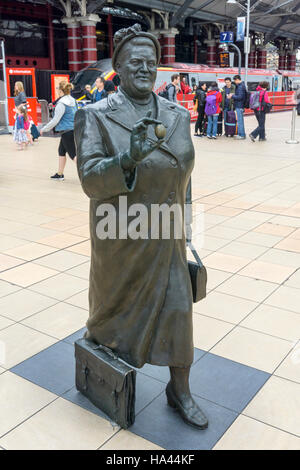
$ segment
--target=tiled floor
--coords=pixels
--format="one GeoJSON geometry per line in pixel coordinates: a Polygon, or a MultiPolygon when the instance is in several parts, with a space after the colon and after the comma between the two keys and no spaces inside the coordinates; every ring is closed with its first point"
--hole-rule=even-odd
{"type": "MultiPolygon", "coordinates": [[[[194,221],[195,243],[208,269],[208,297],[194,306],[194,334],[195,358],[191,374],[191,392],[210,419],[209,429],[202,431],[187,427],[166,403],[165,387],[169,378],[168,369],[146,365],[137,374],[136,422],[128,431],[121,430],[77,391],[74,385],[74,340],[82,335],[88,312],[89,241],[88,202],[80,187],[74,165],[69,160],[64,182],[50,181],[49,176],[56,169],[57,139],[42,138],[25,152],[16,152],[10,136],[1,136],[0,181],[0,448],[13,449],[300,449],[300,179],[299,146],[284,144],[289,134],[290,112],[267,116],[268,141],[263,143],[239,142],[224,138],[212,142],[205,139],[195,139],[196,161],[193,177],[194,221]]],[[[247,117],[246,128],[251,129],[255,119],[247,117]]],[[[300,134],[300,120],[296,131],[300,134]]]]}

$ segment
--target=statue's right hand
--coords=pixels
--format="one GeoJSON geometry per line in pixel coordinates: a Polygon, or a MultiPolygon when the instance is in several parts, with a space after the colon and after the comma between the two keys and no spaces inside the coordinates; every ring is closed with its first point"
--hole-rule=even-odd
{"type": "Polygon", "coordinates": [[[130,157],[137,162],[140,162],[163,143],[164,139],[159,139],[154,145],[147,141],[147,130],[149,125],[156,125],[161,124],[161,121],[151,118],[151,111],[148,111],[146,117],[141,119],[136,122],[134,126],[131,134],[130,147],[130,157]]]}

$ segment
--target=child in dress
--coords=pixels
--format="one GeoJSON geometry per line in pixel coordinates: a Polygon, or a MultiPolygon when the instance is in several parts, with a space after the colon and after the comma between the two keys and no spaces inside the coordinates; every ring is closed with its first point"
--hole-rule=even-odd
{"type": "Polygon", "coordinates": [[[27,114],[27,110],[25,106],[21,105],[20,106],[15,108],[17,116],[16,119],[14,127],[14,133],[13,138],[16,143],[17,143],[18,149],[19,150],[23,150],[28,144],[28,140],[27,133],[25,127],[28,127],[27,123],[29,123],[27,114]]]}

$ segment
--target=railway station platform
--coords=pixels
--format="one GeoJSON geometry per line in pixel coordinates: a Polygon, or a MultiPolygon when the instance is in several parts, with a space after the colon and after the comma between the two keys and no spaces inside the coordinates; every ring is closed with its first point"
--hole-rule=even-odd
{"type": "MultiPolygon", "coordinates": [[[[75,166],[68,160],[64,181],[53,181],[48,177],[56,171],[58,139],[43,137],[26,151],[17,151],[10,135],[0,135],[1,154],[0,159],[0,448],[5,449],[78,449],[124,450],[147,449],[275,449],[300,449],[300,145],[285,144],[290,135],[291,112],[268,114],[266,125],[267,141],[254,143],[222,137],[215,141],[193,137],[196,155],[193,177],[194,223],[194,242],[208,270],[208,297],[194,306],[194,336],[195,358],[191,374],[191,391],[210,420],[209,428],[203,432],[187,426],[167,405],[164,391],[168,377],[167,369],[147,365],[137,373],[136,423],[128,431],[121,430],[81,396],[74,387],[74,339],[82,336],[88,314],[87,295],[90,251],[88,217],[88,201],[79,184],[75,166]]],[[[247,116],[245,120],[247,135],[255,126],[255,117],[247,116]]],[[[300,117],[295,135],[300,139],[300,117]]]]}

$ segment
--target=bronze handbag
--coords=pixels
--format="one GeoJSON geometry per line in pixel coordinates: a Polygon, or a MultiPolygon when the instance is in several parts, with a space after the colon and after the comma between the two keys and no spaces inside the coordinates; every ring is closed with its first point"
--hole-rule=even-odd
{"type": "Polygon", "coordinates": [[[188,261],[188,265],[190,276],[192,288],[193,298],[193,302],[195,303],[205,298],[206,297],[207,275],[207,271],[200,258],[197,252],[191,242],[189,241],[187,244],[193,254],[194,258],[195,258],[196,262],[188,261]]]}

